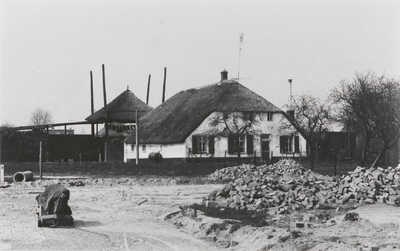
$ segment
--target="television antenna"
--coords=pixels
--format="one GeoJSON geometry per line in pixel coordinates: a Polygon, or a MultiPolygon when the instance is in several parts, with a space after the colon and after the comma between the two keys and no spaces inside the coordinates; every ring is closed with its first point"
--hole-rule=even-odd
{"type": "Polygon", "coordinates": [[[242,33],[238,33],[240,34],[239,43],[239,55],[238,70],[238,81],[240,81],[240,69],[241,53],[241,48],[242,50],[241,46],[243,42],[244,34],[242,33]]]}

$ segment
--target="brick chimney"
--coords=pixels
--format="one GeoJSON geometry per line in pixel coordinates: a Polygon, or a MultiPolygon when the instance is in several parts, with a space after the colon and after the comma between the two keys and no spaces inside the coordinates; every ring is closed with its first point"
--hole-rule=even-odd
{"type": "Polygon", "coordinates": [[[224,69],[221,73],[221,81],[229,79],[228,78],[228,71],[227,71],[224,69]]]}

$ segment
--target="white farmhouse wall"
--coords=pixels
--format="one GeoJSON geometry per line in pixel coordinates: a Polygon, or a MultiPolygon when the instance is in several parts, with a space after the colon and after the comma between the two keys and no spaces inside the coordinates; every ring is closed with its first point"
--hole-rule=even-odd
{"type": "MultiPolygon", "coordinates": [[[[149,154],[153,152],[159,152],[163,157],[164,158],[185,158],[186,149],[184,143],[180,143],[182,144],[170,144],[166,145],[154,144],[139,144],[139,159],[147,159],[149,158],[149,154]],[[145,148],[143,148],[143,145],[145,145],[145,148]]],[[[135,145],[128,144],[124,144],[124,162],[127,162],[127,160],[136,159],[136,149],[135,145]]]]}
{"type": "MultiPolygon", "coordinates": [[[[274,113],[271,121],[267,121],[267,114],[264,114],[262,123],[255,128],[261,132],[261,134],[270,134],[270,147],[271,155],[277,157],[286,156],[286,154],[280,154],[280,136],[286,134],[293,133],[293,131],[281,131],[280,128],[282,121],[287,119],[280,113],[274,113]]],[[[214,157],[225,157],[225,151],[228,158],[229,157],[234,157],[238,155],[229,155],[227,151],[228,147],[228,142],[227,138],[215,138],[215,150],[214,157]]],[[[212,113],[199,127],[195,129],[191,135],[186,139],[185,143],[187,149],[192,147],[192,135],[206,134],[209,129],[209,122],[213,115],[212,113]]],[[[261,151],[261,141],[259,136],[254,136],[253,142],[254,150],[257,156],[259,156],[261,151]]],[[[300,150],[300,154],[295,154],[296,157],[302,156],[306,156],[306,142],[304,138],[300,136],[299,146],[300,150]]],[[[249,155],[241,153],[241,157],[246,157],[249,155]]],[[[211,156],[210,154],[205,156],[211,156]]],[[[254,156],[252,154],[248,156],[254,156]]]]}
{"type": "MultiPolygon", "coordinates": [[[[147,159],[151,152],[160,152],[164,158],[185,158],[189,156],[189,151],[192,147],[192,136],[195,135],[206,134],[209,130],[209,122],[213,115],[212,113],[208,118],[201,123],[187,138],[184,143],[178,144],[167,144],[163,145],[157,144],[146,144],[145,151],[143,151],[143,145],[139,144],[139,159],[147,159]]],[[[270,134],[270,157],[277,157],[288,156],[285,154],[280,154],[280,136],[291,133],[292,131],[281,132],[280,126],[284,117],[281,113],[274,113],[271,121],[267,121],[267,116],[262,116],[265,118],[257,128],[262,134],[270,134]]],[[[238,155],[228,155],[228,142],[227,138],[221,137],[216,137],[214,142],[215,150],[214,154],[203,154],[200,156],[197,154],[198,157],[212,157],[221,158],[226,156],[229,157],[234,157],[238,155]]],[[[124,159],[125,163],[129,159],[136,159],[136,148],[129,144],[125,144],[124,153],[124,159]]],[[[300,157],[301,156],[306,156],[306,141],[299,134],[299,145],[300,153],[292,154],[290,156],[300,157]]],[[[260,157],[261,147],[261,141],[259,136],[254,136],[253,141],[253,150],[257,157],[260,157]]],[[[241,154],[242,157],[249,157],[255,156],[252,154],[241,154]]]]}

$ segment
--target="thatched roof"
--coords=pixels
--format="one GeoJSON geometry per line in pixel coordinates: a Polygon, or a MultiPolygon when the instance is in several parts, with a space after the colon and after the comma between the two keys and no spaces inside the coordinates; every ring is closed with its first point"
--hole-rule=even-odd
{"type": "Polygon", "coordinates": [[[153,109],[153,108],[148,105],[135,96],[130,90],[126,90],[118,96],[107,105],[107,113],[106,115],[104,107],[98,111],[91,115],[85,119],[89,122],[98,123],[109,122],[132,123],[136,123],[136,110],[138,110],[138,117],[140,118],[153,109]]]}
{"type": "MultiPolygon", "coordinates": [[[[139,142],[147,144],[164,144],[181,143],[212,113],[216,111],[235,111],[242,112],[246,111],[265,112],[282,112],[280,109],[262,97],[237,82],[233,80],[222,80],[221,82],[203,87],[181,91],[173,96],[144,116],[139,121],[139,142]]],[[[125,139],[125,143],[135,143],[135,134],[133,133],[125,139]]]]}

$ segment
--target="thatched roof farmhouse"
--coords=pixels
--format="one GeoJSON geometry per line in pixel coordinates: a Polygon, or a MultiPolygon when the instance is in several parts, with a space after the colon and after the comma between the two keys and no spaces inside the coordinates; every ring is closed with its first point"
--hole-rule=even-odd
{"type": "MultiPolygon", "coordinates": [[[[181,143],[212,113],[216,111],[249,111],[266,112],[283,113],[280,109],[265,99],[234,80],[227,80],[225,79],[217,83],[197,88],[181,91],[170,98],[140,119],[139,124],[140,131],[139,138],[139,143],[154,144],[166,144],[181,143]]],[[[135,143],[135,134],[131,134],[125,141],[125,143],[135,143]]]]}
{"type": "MultiPolygon", "coordinates": [[[[209,85],[182,91],[176,94],[154,109],[139,119],[139,147],[141,145],[140,158],[146,158],[150,152],[160,152],[164,158],[186,158],[193,152],[192,149],[197,147],[193,145],[193,136],[200,135],[204,135],[205,127],[209,126],[208,120],[213,113],[220,112],[255,112],[269,114],[268,121],[259,126],[263,134],[276,136],[280,121],[285,116],[283,111],[264,98],[247,88],[235,80],[229,80],[227,77],[227,72],[223,71],[219,82],[209,85]],[[275,116],[273,121],[271,115],[275,116]]],[[[223,139],[214,139],[217,141],[207,148],[214,151],[204,152],[200,155],[205,156],[221,157],[227,149],[223,139]]],[[[136,142],[135,133],[133,132],[125,139],[126,147],[126,153],[125,160],[137,157],[132,153],[136,150],[133,146],[136,142]]],[[[260,136],[253,135],[257,137],[254,142],[254,150],[260,150],[260,140],[260,136]]],[[[277,143],[279,146],[279,139],[277,139],[277,143]]]]}

